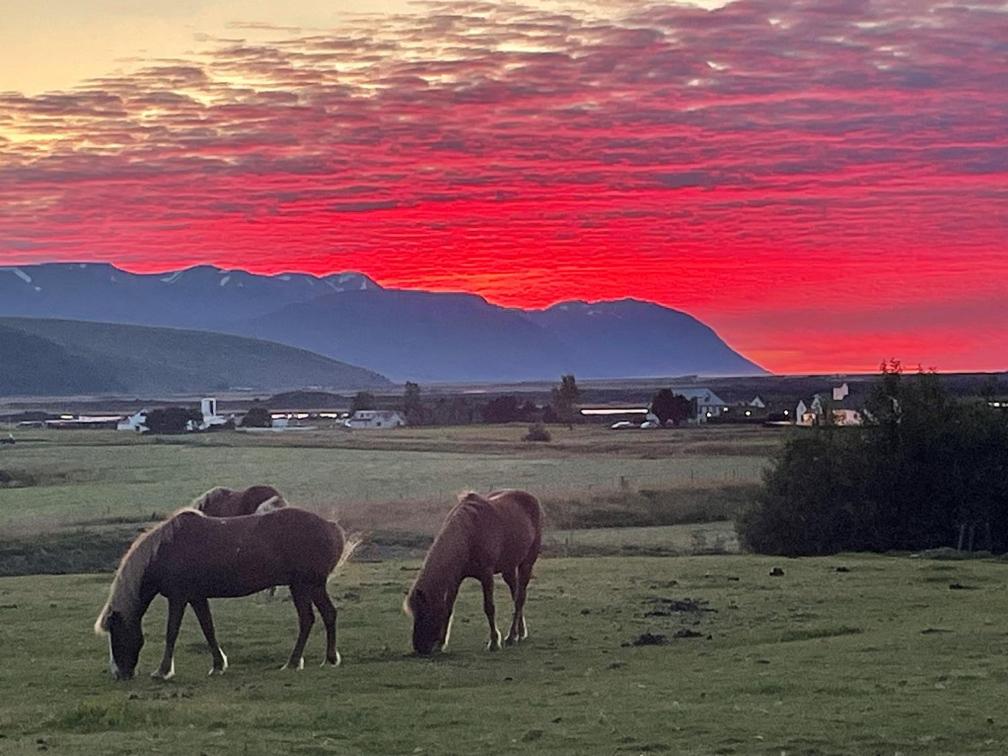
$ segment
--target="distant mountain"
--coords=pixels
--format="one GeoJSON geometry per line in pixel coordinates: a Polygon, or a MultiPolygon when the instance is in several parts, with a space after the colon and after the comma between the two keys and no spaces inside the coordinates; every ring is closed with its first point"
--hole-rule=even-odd
{"type": "Polygon", "coordinates": [[[49,264],[0,269],[0,315],[77,319],[210,330],[275,341],[373,369],[396,380],[451,381],[536,380],[571,372],[583,378],[641,377],[689,374],[757,376],[766,372],[727,346],[713,330],[685,313],[632,299],[599,303],[569,302],[534,312],[496,306],[475,295],[384,289],[362,274],[348,273],[319,277],[303,274],[257,275],[205,266],[153,275],[130,274],[106,264],[49,264]]]}
{"type": "Polygon", "coordinates": [[[240,388],[267,391],[298,386],[322,386],[347,390],[376,389],[390,385],[388,379],[376,373],[286,345],[209,332],[67,320],[4,318],[0,320],[0,395],[48,395],[126,393],[142,395],[194,393],[240,388]]]}

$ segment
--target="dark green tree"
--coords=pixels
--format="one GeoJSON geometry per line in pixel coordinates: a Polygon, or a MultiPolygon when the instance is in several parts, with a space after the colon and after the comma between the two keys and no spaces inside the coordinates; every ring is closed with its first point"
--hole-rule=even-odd
{"type": "Polygon", "coordinates": [[[665,388],[658,391],[653,398],[650,407],[652,413],[657,416],[662,425],[670,421],[677,426],[690,418],[693,406],[690,400],[683,395],[674,393],[671,389],[665,388]]]}
{"type": "Polygon", "coordinates": [[[268,409],[261,406],[253,406],[248,411],[243,418],[241,422],[241,427],[258,427],[263,428],[272,426],[272,418],[268,409]]]}
{"type": "Polygon", "coordinates": [[[569,424],[573,423],[576,418],[576,406],[580,399],[580,393],[574,374],[561,375],[561,383],[552,389],[552,400],[551,405],[556,415],[560,421],[569,424]]]}
{"type": "Polygon", "coordinates": [[[422,399],[420,386],[416,383],[407,381],[405,385],[402,407],[408,424],[413,426],[426,424],[426,414],[422,399]]]}
{"type": "Polygon", "coordinates": [[[376,409],[376,399],[372,393],[365,391],[361,391],[356,394],[353,399],[351,405],[351,413],[363,410],[371,410],[376,409]]]}

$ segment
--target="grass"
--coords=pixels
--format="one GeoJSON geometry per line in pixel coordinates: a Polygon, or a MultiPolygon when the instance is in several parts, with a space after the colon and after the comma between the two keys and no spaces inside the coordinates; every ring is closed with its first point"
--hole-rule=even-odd
{"type": "MultiPolygon", "coordinates": [[[[598,427],[555,428],[553,443],[531,445],[522,441],[525,425],[471,428],[413,429],[384,433],[325,431],[307,434],[269,434],[269,438],[236,432],[165,438],[141,438],[113,431],[40,431],[19,435],[19,444],[0,450],[0,469],[12,471],[25,486],[0,488],[0,509],[5,513],[0,537],[31,534],[115,518],[141,519],[153,511],[172,511],[214,485],[244,486],[267,481],[280,489],[294,503],[338,516],[353,527],[430,532],[461,490],[525,487],[564,511],[563,502],[582,502],[600,517],[594,526],[612,525],[612,516],[650,509],[651,514],[624,524],[676,524],[682,515],[656,515],[647,497],[665,498],[659,509],[685,506],[674,502],[710,500],[720,515],[704,514],[704,519],[720,519],[751,492],[766,461],[764,444],[777,436],[744,431],[732,448],[733,436],[722,429],[623,434],[598,427]],[[711,454],[710,446],[731,447],[732,454],[711,454]],[[604,503],[616,497],[617,507],[604,503]]],[[[569,528],[570,521],[561,518],[556,525],[569,528]]]]}
{"type": "MultiPolygon", "coordinates": [[[[828,559],[776,560],[746,556],[667,558],[562,558],[541,560],[530,590],[528,616],[532,636],[527,645],[491,654],[481,650],[485,631],[477,584],[466,585],[460,596],[450,652],[432,661],[408,657],[409,623],[399,608],[417,561],[350,564],[329,586],[340,607],[341,669],[321,670],[322,631],[313,632],[303,673],[278,671],[294,637],[294,612],[289,602],[256,597],[213,602],[219,635],[233,666],[223,678],[206,678],[209,660],[192,615],[184,620],[172,683],[158,683],[145,676],[157,663],[163,639],[164,601],[157,600],[145,623],[149,641],[141,658],[141,678],[116,684],[107,676],[105,643],[89,630],[107,590],[109,575],[0,578],[0,632],[6,653],[0,669],[0,752],[109,753],[470,753],[474,752],[643,753],[1003,753],[1008,746],[1008,721],[1000,704],[1008,676],[1003,565],[987,561],[954,562],[846,555],[828,559]],[[646,634],[666,639],[662,645],[632,645],[646,634]],[[971,591],[948,590],[952,582],[973,586],[971,591]],[[770,567],[780,565],[786,574],[770,578],[770,567]]],[[[500,585],[497,602],[501,616],[510,608],[500,585]]]]}

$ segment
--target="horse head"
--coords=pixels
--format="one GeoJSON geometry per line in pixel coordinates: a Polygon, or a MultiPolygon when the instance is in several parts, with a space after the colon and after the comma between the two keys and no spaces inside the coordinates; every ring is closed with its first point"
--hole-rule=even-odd
{"type": "Polygon", "coordinates": [[[144,643],[141,621],[139,617],[127,617],[118,611],[110,611],[103,627],[108,632],[110,659],[109,664],[110,672],[116,680],[128,680],[134,677],[140,653],[144,643]]]}
{"type": "Polygon", "coordinates": [[[415,587],[406,599],[406,610],[414,619],[412,642],[414,650],[418,655],[429,655],[444,648],[449,638],[453,613],[454,596],[448,591],[430,591],[415,587]]]}

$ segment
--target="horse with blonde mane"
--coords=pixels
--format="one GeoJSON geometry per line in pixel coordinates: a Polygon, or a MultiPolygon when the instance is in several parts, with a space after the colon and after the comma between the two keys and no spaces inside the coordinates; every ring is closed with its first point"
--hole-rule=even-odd
{"type": "Polygon", "coordinates": [[[426,556],[423,566],[404,603],[404,610],[414,619],[412,646],[418,654],[426,655],[445,647],[449,639],[455,602],[461,582],[466,578],[474,578],[480,581],[483,591],[483,604],[490,632],[487,650],[498,650],[501,644],[501,633],[496,627],[493,597],[495,574],[501,574],[511,593],[515,609],[505,643],[509,645],[525,639],[528,634],[524,613],[527,588],[541,546],[543,513],[538,499],[525,491],[508,490],[492,493],[485,498],[475,493],[463,494],[449,514],[426,556]]]}
{"type": "Polygon", "coordinates": [[[341,661],[336,646],[336,609],[325,590],[328,576],[348,559],[357,544],[353,537],[348,542],[340,526],[308,511],[290,506],[263,514],[224,518],[211,517],[187,507],[135,540],[122,559],[110,589],[109,597],[95,624],[95,633],[109,636],[110,671],[116,679],[132,679],[143,644],[142,617],[157,594],[165,596],[168,602],[166,641],[162,661],[152,676],[169,680],[174,674],[174,648],[186,606],[192,606],[214,659],[210,674],[222,674],[229,664],[216,639],[208,598],[243,597],[276,585],[288,584],[299,621],[299,633],[285,668],[302,669],[304,647],[315,620],[312,604],[316,607],[326,627],[325,664],[336,666],[341,661]]]}
{"type": "Polygon", "coordinates": [[[277,489],[268,485],[255,485],[245,489],[237,490],[225,487],[215,487],[202,494],[193,501],[190,506],[211,517],[230,517],[265,513],[286,506],[287,502],[277,489]]]}

